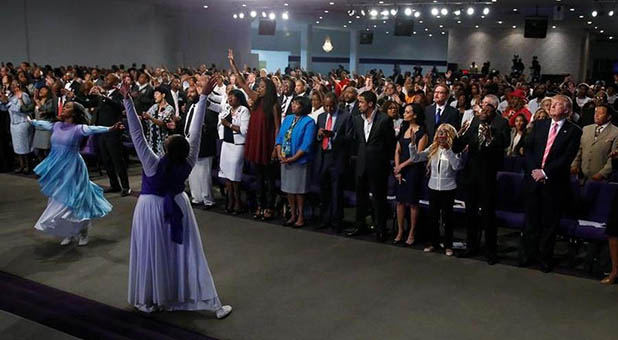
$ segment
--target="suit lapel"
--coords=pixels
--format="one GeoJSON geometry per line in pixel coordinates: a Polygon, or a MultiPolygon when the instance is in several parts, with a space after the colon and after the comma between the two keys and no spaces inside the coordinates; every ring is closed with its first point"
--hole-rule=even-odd
{"type": "MultiPolygon", "coordinates": [[[[548,155],[548,159],[554,155],[556,150],[566,141],[570,131],[571,127],[570,123],[567,121],[565,121],[561,129],[559,130],[557,135],[552,146],[548,155]]],[[[551,127],[551,122],[550,124],[550,129],[551,127]]],[[[547,141],[547,137],[546,135],[546,139],[547,141]]]]}
{"type": "Polygon", "coordinates": [[[341,118],[343,114],[343,112],[342,111],[338,111],[336,115],[336,118],[335,123],[333,127],[333,131],[337,132],[341,124],[342,119],[341,118]]]}
{"type": "Polygon", "coordinates": [[[596,125],[594,128],[592,134],[592,143],[593,145],[600,141],[604,140],[605,139],[607,134],[609,134],[610,126],[611,125],[607,125],[601,132],[595,141],[594,136],[594,131],[595,133],[596,125]]]}
{"type": "Polygon", "coordinates": [[[375,129],[376,129],[376,125],[378,124],[378,120],[380,111],[376,111],[376,112],[372,118],[373,119],[373,123],[372,123],[369,135],[367,139],[367,144],[373,138],[375,129]]]}

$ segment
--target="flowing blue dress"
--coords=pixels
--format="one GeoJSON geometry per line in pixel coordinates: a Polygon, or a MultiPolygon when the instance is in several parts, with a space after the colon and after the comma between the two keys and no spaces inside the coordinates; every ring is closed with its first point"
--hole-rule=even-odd
{"type": "Polygon", "coordinates": [[[196,220],[188,197],[184,191],[184,184],[196,162],[198,155],[203,121],[206,109],[207,97],[202,95],[191,123],[189,136],[190,153],[183,164],[172,164],[165,156],[159,157],[148,145],[132,101],[128,99],[124,100],[130,134],[143,167],[142,190],[135,208],[132,225],[129,273],[128,302],[143,312],[182,310],[205,310],[216,311],[221,305],[204,252],[196,220]]]}
{"type": "Polygon", "coordinates": [[[76,236],[83,229],[88,228],[91,219],[104,216],[111,211],[112,207],[103,195],[103,189],[89,180],[88,169],[79,152],[81,142],[84,137],[110,131],[109,127],[68,124],[63,122],[52,123],[48,121],[38,120],[33,120],[32,124],[37,128],[52,131],[50,153],[34,170],[39,177],[39,182],[42,193],[49,198],[47,207],[35,225],[36,229],[61,237],[67,237],[76,236]]]}

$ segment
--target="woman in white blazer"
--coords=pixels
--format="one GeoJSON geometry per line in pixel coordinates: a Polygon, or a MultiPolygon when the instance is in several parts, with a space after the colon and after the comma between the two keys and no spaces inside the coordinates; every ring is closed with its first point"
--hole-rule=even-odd
{"type": "Polygon", "coordinates": [[[241,209],[240,190],[240,182],[242,177],[244,158],[244,145],[249,123],[250,115],[247,102],[244,94],[239,90],[231,90],[228,96],[228,104],[219,114],[218,132],[222,142],[220,161],[220,168],[219,177],[226,179],[227,202],[226,211],[235,215],[239,213],[241,209]]]}

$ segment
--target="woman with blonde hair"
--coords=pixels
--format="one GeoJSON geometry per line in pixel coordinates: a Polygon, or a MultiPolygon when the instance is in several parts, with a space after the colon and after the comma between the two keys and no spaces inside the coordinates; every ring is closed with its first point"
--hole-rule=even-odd
{"type": "Polygon", "coordinates": [[[432,144],[427,148],[421,152],[417,151],[416,146],[411,142],[409,147],[410,157],[413,163],[428,161],[428,169],[430,173],[429,185],[429,207],[431,219],[430,225],[431,231],[431,244],[424,249],[425,252],[431,252],[439,248],[440,240],[439,220],[441,214],[444,224],[445,234],[444,246],[446,256],[453,256],[452,244],[453,240],[453,206],[457,185],[455,180],[457,172],[464,167],[460,154],[453,153],[452,146],[454,141],[458,135],[455,127],[449,124],[441,124],[437,130],[432,144]]]}

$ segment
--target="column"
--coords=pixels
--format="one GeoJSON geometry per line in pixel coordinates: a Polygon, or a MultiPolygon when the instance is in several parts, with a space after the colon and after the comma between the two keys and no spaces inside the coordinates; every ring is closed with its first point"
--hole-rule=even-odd
{"type": "Polygon", "coordinates": [[[300,66],[303,70],[307,71],[311,71],[312,64],[311,60],[312,56],[311,57],[312,35],[312,24],[306,24],[301,27],[301,37],[300,60],[300,66]]]}
{"type": "Polygon", "coordinates": [[[359,31],[353,28],[350,32],[350,47],[349,64],[349,68],[350,74],[354,74],[358,72],[358,64],[359,58],[358,59],[359,36],[359,31]]]}

